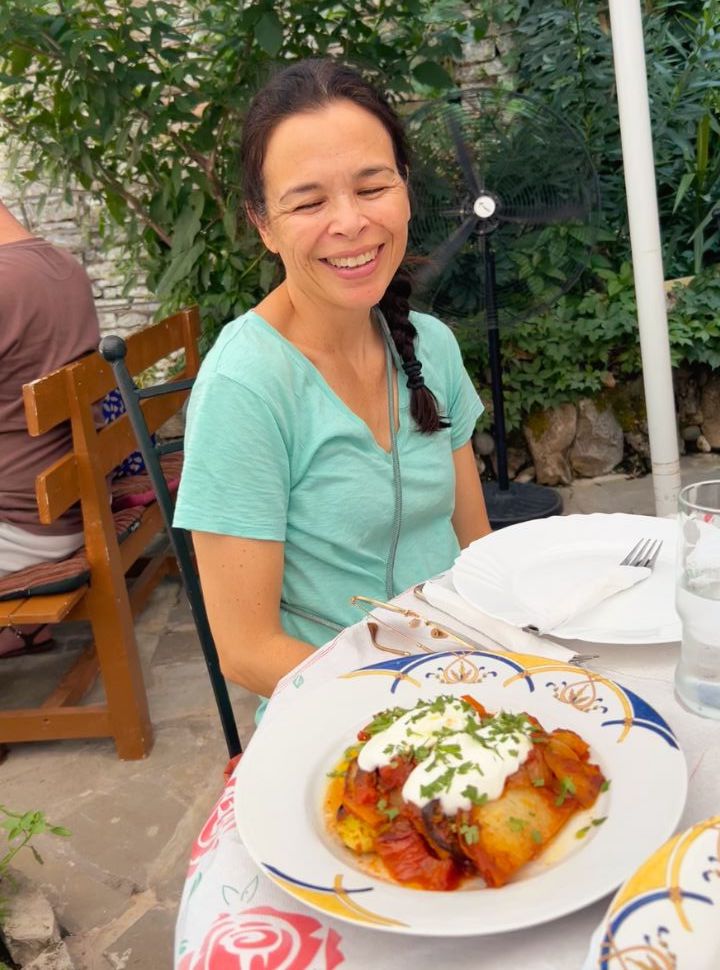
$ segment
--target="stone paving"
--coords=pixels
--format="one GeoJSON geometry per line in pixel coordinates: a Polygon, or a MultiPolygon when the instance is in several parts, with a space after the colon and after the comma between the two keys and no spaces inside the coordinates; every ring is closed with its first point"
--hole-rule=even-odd
{"type": "MultiPolygon", "coordinates": [[[[136,624],[156,738],[150,758],[139,762],[120,762],[110,741],[33,743],[13,746],[0,769],[0,802],[15,810],[43,809],[53,823],[66,826],[73,833],[69,839],[41,837],[37,843],[46,863],[41,868],[28,852],[17,867],[46,893],[67,936],[65,941],[77,970],[166,970],[171,967],[173,927],[189,849],[221,788],[226,752],[195,632],[177,580],[165,580],[136,624]]],[[[621,511],[653,514],[652,480],[607,476],[562,489],[566,512],[621,511]]],[[[3,662],[0,667],[0,707],[21,706],[41,696],[44,681],[78,649],[82,630],[65,628],[60,649],[46,655],[3,662]]],[[[682,460],[684,482],[720,476],[720,455],[696,455],[682,460]]],[[[251,736],[255,698],[231,686],[233,702],[244,744],[251,736]]]]}

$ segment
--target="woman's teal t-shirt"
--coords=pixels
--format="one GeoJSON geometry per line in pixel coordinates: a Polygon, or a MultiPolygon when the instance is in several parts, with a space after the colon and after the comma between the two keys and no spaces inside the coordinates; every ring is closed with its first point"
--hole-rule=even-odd
{"type": "MultiPolygon", "coordinates": [[[[335,394],[315,366],[259,315],[252,311],[226,325],[201,367],[188,407],[184,467],[175,510],[175,524],[185,529],[285,542],[282,602],[320,615],[342,628],[357,621],[361,614],[349,603],[352,595],[386,599],[386,564],[390,546],[394,512],[392,455],[380,448],[367,425],[335,394]]],[[[418,332],[416,350],[426,383],[438,400],[440,414],[450,417],[452,427],[430,435],[419,433],[409,412],[409,392],[400,374],[397,442],[402,490],[402,516],[393,577],[394,594],[449,567],[460,550],[451,522],[454,506],[454,469],[451,452],[468,442],[483,407],[463,365],[457,341],[448,327],[432,316],[412,312],[411,319],[418,332]]],[[[332,638],[331,629],[282,609],[281,620],[286,633],[317,646],[332,638]]]]}

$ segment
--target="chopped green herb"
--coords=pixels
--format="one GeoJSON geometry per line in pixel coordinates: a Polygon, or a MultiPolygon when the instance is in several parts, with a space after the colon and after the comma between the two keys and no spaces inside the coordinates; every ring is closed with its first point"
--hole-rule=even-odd
{"type": "Polygon", "coordinates": [[[512,831],[518,833],[524,831],[527,824],[525,820],[514,817],[508,817],[508,825],[512,831]]]}
{"type": "Polygon", "coordinates": [[[545,783],[544,778],[542,777],[537,777],[539,778],[534,778],[532,781],[532,785],[535,787],[544,787],[545,783]]]}
{"type": "Polygon", "coordinates": [[[459,830],[465,841],[469,845],[477,844],[479,841],[479,830],[477,825],[473,825],[461,824],[459,830]]]}
{"type": "MultiPolygon", "coordinates": [[[[436,798],[443,790],[449,791],[456,769],[451,766],[437,778],[427,785],[420,785],[420,791],[421,797],[432,799],[436,798]]],[[[432,768],[437,763],[435,762],[429,767],[432,768]]]]}
{"type": "Polygon", "coordinates": [[[555,800],[556,806],[561,806],[568,796],[573,796],[576,791],[575,785],[569,777],[565,776],[560,780],[560,790],[555,800]]]}
{"type": "Polygon", "coordinates": [[[609,779],[606,779],[602,784],[600,788],[601,793],[602,792],[606,792],[609,790],[610,786],[611,783],[609,779]]]}
{"type": "Polygon", "coordinates": [[[370,723],[364,728],[364,732],[372,736],[386,730],[397,720],[408,712],[407,710],[399,707],[395,707],[386,710],[376,715],[370,723]]]}
{"type": "Polygon", "coordinates": [[[436,757],[446,764],[449,758],[460,759],[461,755],[461,750],[460,745],[456,743],[444,744],[438,743],[435,748],[435,753],[436,757]]]}
{"type": "Polygon", "coordinates": [[[536,844],[542,844],[542,835],[540,831],[536,829],[532,829],[530,834],[531,834],[532,841],[536,844]]]}
{"type": "Polygon", "coordinates": [[[347,776],[347,771],[338,770],[335,770],[327,772],[327,778],[343,778],[347,776]]]}
{"type": "Polygon", "coordinates": [[[387,817],[390,822],[399,814],[399,810],[388,806],[385,798],[382,798],[377,802],[376,806],[378,810],[387,817]]]}
{"type": "Polygon", "coordinates": [[[480,806],[484,804],[488,801],[488,797],[487,793],[480,793],[475,785],[468,785],[461,793],[462,796],[470,800],[471,803],[475,806],[480,806]]]}
{"type": "Polygon", "coordinates": [[[591,820],[590,824],[581,829],[576,832],[575,836],[577,839],[581,839],[585,837],[592,827],[597,827],[603,824],[607,820],[607,816],[591,820]]]}

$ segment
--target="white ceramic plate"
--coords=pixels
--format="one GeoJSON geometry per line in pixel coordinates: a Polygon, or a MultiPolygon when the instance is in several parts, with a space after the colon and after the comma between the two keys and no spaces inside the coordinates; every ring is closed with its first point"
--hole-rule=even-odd
{"type": "Polygon", "coordinates": [[[671,839],[646,860],[619,891],[610,906],[600,931],[593,939],[591,953],[585,966],[594,970],[624,970],[629,967],[673,968],[677,970],[717,970],[720,964],[720,816],[716,816],[697,824],[671,839]]]}
{"type": "Polygon", "coordinates": [[[285,891],[312,907],[342,919],[390,932],[435,936],[479,935],[503,932],[546,922],[582,907],[610,892],[675,828],[686,798],[686,763],[668,724],[639,697],[590,671],[535,656],[489,653],[441,654],[396,658],[367,667],[306,690],[300,686],[294,702],[273,715],[272,706],[240,762],[236,814],[238,829],[252,857],[285,891]],[[567,726],[589,742],[592,756],[612,783],[589,813],[607,820],[580,839],[575,835],[589,821],[573,818],[561,838],[513,882],[499,889],[472,887],[445,893],[410,889],[370,876],[355,865],[353,857],[326,832],[321,815],[328,773],[376,712],[391,706],[412,707],[420,697],[471,693],[490,710],[532,713],[548,731],[567,726]]]}
{"type": "Polygon", "coordinates": [[[635,515],[594,513],[587,515],[559,516],[520,524],[495,532],[473,543],[461,553],[452,569],[452,582],[458,593],[469,603],[487,614],[517,626],[537,625],[543,602],[555,603],[576,584],[621,561],[640,538],[663,539],[663,545],[654,569],[648,579],[553,629],[552,636],[597,643],[641,644],[678,641],[681,634],[680,620],[675,610],[675,561],[677,526],[674,520],[635,515]]]}

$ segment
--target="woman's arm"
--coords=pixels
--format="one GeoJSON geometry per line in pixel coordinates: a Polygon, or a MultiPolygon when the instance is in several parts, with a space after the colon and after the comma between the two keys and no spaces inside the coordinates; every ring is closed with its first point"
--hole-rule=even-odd
{"type": "Polygon", "coordinates": [[[284,543],[194,531],[192,534],[206,607],[224,677],[268,698],[280,679],[314,651],[312,646],[285,633],[281,626],[279,609],[283,571],[284,543]]]}
{"type": "Polygon", "coordinates": [[[471,443],[470,441],[453,452],[453,459],[455,470],[455,509],[452,519],[452,523],[461,548],[468,546],[472,541],[489,533],[491,529],[487,513],[480,480],[471,443]]]}

